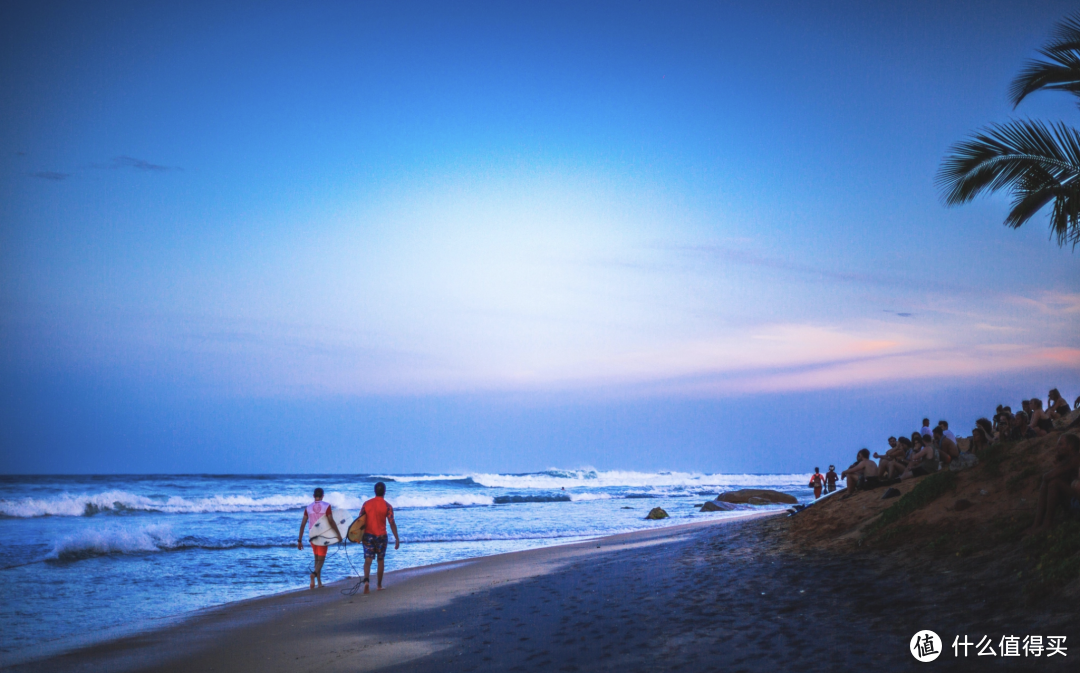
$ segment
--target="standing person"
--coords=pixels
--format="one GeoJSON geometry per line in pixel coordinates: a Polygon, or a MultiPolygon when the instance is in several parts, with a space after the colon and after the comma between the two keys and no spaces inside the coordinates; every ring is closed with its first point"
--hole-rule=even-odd
{"type": "MultiPolygon", "coordinates": [[[[308,531],[323,515],[327,516],[333,530],[338,534],[339,538],[344,539],[337,527],[333,517],[332,507],[329,503],[323,502],[324,492],[322,488],[316,488],[313,493],[314,501],[305,508],[298,539],[298,549],[303,550],[303,537],[306,523],[308,531]]],[[[310,589],[316,589],[316,580],[320,589],[323,585],[321,579],[321,570],[325,562],[328,546],[311,544],[315,557],[314,570],[310,575],[310,589]]]]}
{"type": "Polygon", "coordinates": [[[820,498],[824,486],[825,480],[824,475],[820,474],[819,468],[815,466],[813,475],[811,478],[809,484],[813,489],[815,499],[820,498]]]}
{"type": "Polygon", "coordinates": [[[931,433],[931,429],[929,426],[929,419],[925,417],[922,421],[922,427],[919,432],[920,436],[924,435],[928,435],[931,433]]]}
{"type": "Polygon", "coordinates": [[[835,466],[830,464],[829,471],[825,474],[826,490],[829,494],[836,490],[836,483],[839,477],[835,471],[835,466]]]}
{"type": "Polygon", "coordinates": [[[395,538],[395,550],[399,549],[400,543],[392,506],[383,499],[387,488],[383,482],[377,482],[374,488],[375,497],[366,501],[362,506],[361,515],[366,517],[365,531],[362,539],[365,561],[363,583],[369,586],[370,569],[373,560],[377,558],[377,589],[381,591],[384,572],[384,561],[388,540],[386,526],[388,521],[395,538]]]}

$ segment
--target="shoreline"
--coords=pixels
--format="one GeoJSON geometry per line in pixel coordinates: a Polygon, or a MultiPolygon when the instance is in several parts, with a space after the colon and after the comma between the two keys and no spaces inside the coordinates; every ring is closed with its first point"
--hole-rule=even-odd
{"type": "MultiPolygon", "coordinates": [[[[189,658],[193,650],[214,647],[214,642],[237,631],[270,625],[284,613],[286,618],[303,612],[334,607],[339,602],[354,606],[363,594],[344,596],[342,591],[355,585],[356,577],[327,583],[322,590],[297,589],[230,602],[164,618],[164,622],[108,639],[83,645],[64,646],[56,650],[29,654],[1,667],[6,671],[169,670],[171,663],[189,658]],[[184,644],[177,648],[176,640],[182,640],[184,644]]],[[[474,590],[480,587],[472,576],[493,572],[501,578],[496,583],[508,583],[553,572],[580,557],[634,548],[680,538],[694,531],[724,524],[732,524],[784,514],[784,510],[769,510],[630,532],[497,554],[387,571],[384,581],[385,592],[372,591],[366,598],[386,599],[407,592],[406,602],[389,607],[391,615],[423,608],[428,602],[416,594],[431,584],[433,575],[462,575],[453,580],[474,590]]],[[[389,664],[397,660],[399,655],[410,656],[416,652],[398,652],[387,659],[379,656],[378,661],[389,664]]]]}

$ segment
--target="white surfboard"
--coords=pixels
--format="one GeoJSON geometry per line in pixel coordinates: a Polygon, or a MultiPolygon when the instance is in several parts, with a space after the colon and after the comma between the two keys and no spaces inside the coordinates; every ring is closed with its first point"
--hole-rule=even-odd
{"type": "MultiPolygon", "coordinates": [[[[330,524],[330,519],[324,514],[311,527],[309,533],[309,540],[312,545],[325,546],[338,543],[342,540],[334,531],[330,524]]],[[[354,518],[347,510],[332,508],[333,518],[342,536],[346,534],[354,518]]]]}

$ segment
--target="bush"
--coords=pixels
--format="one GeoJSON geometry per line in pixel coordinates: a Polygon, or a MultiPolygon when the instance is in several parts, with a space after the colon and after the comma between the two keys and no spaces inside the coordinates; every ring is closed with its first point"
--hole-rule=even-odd
{"type": "Polygon", "coordinates": [[[1031,536],[1025,543],[1034,563],[1034,579],[1028,588],[1029,592],[1039,593],[1067,584],[1080,575],[1080,522],[1065,521],[1046,533],[1031,536]]]}
{"type": "Polygon", "coordinates": [[[1000,466],[1008,456],[1009,450],[1014,446],[1016,442],[1000,442],[990,446],[979,454],[979,460],[983,470],[994,477],[1000,475],[1000,466]]]}
{"type": "Polygon", "coordinates": [[[923,478],[910,492],[903,496],[894,504],[883,512],[880,517],[868,526],[867,531],[868,536],[886,527],[907,515],[929,504],[945,493],[955,487],[957,477],[955,473],[949,470],[943,470],[923,478]]]}

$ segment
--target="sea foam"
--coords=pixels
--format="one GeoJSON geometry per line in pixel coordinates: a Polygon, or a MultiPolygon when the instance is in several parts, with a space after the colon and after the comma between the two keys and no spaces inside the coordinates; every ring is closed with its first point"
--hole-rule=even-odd
{"type": "Polygon", "coordinates": [[[152,525],[136,528],[113,526],[84,530],[60,539],[46,556],[47,560],[70,561],[105,555],[148,552],[154,552],[175,547],[176,540],[168,526],[152,525]]]}

